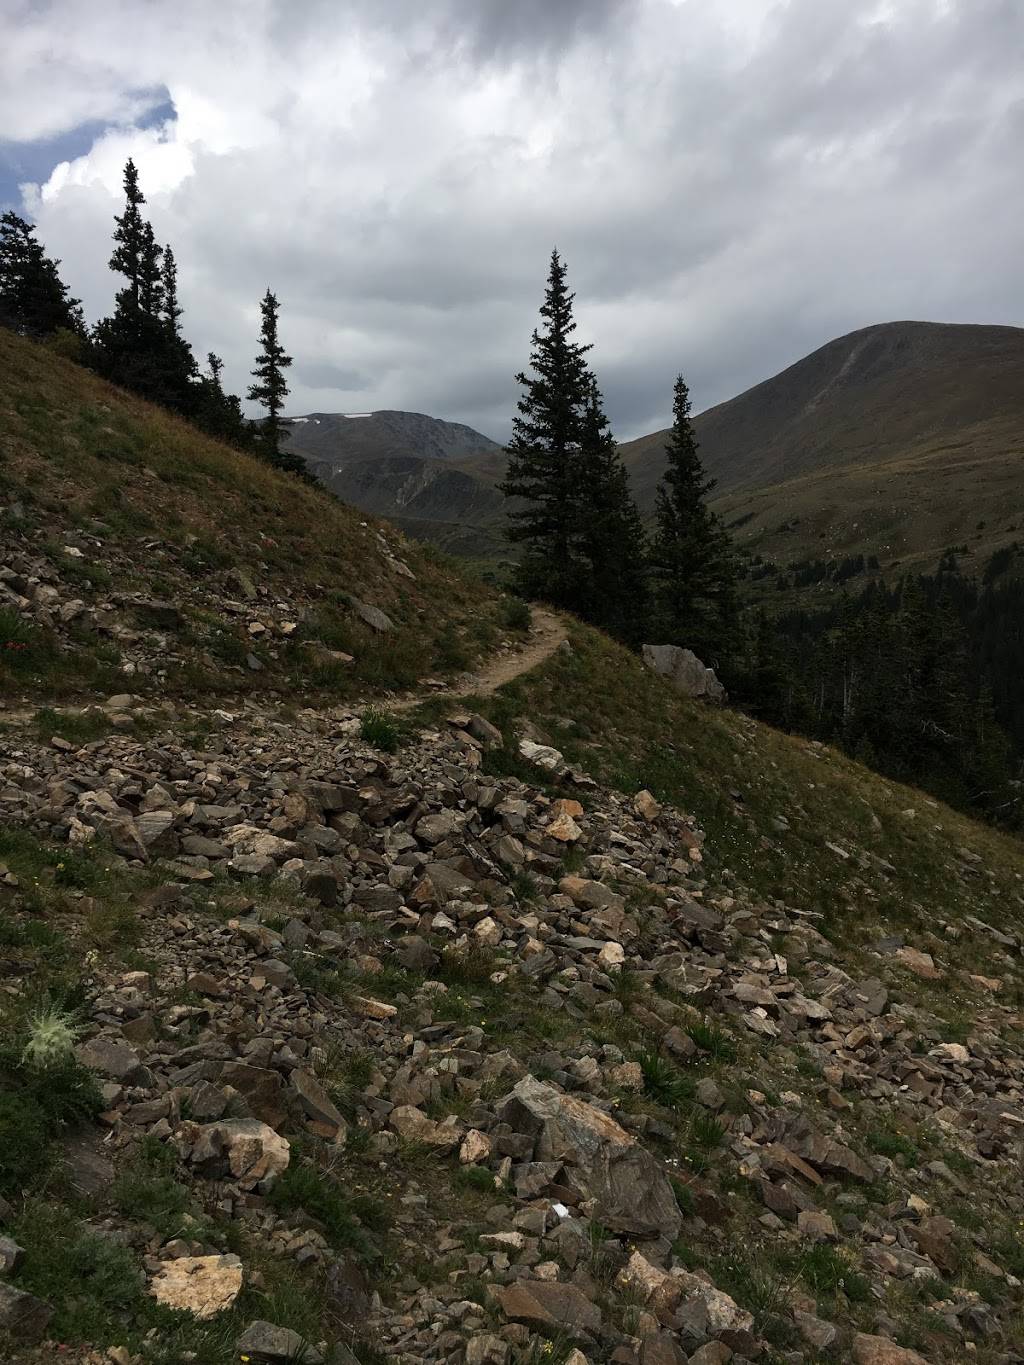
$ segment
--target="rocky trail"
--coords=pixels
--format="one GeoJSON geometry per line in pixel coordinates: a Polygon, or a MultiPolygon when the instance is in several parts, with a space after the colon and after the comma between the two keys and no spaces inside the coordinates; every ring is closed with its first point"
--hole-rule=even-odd
{"type": "MultiPolygon", "coordinates": [[[[39,1213],[1,1204],[0,1325],[11,1362],[364,1361],[661,1365],[830,1360],[886,1365],[969,1359],[1002,1365],[1020,1361],[1020,1165],[1024,1124],[1024,1057],[1012,983],[1019,981],[1021,938],[976,921],[961,971],[897,941],[848,961],[799,908],[761,901],[707,879],[705,838],[691,814],[601,788],[550,747],[500,734],[482,715],[454,714],[390,758],[360,741],[358,719],[306,710],[289,724],[253,707],[210,715],[203,735],[117,733],[82,745],[20,733],[0,743],[0,808],[10,850],[0,874],[4,935],[4,998],[16,1013],[57,961],[77,967],[78,1061],[100,1086],[95,1125],[62,1136],[51,1199],[72,1201],[62,1233],[77,1249],[114,1246],[134,1286],[128,1305],[95,1275],[58,1300],[46,1297],[48,1244],[39,1213]],[[957,1038],[912,987],[951,971],[973,998],[973,1019],[957,1038]],[[512,745],[537,766],[535,783],[497,775],[492,758],[512,745]],[[85,1343],[75,1346],[76,1302],[93,1294],[85,1343]],[[274,1287],[284,1273],[306,1285],[299,1307],[274,1287]],[[53,937],[35,954],[40,917],[53,937]]],[[[549,617],[528,650],[475,681],[477,689],[559,646],[559,624],[549,617]]]]}
{"type": "Polygon", "coordinates": [[[549,610],[535,606],[531,608],[529,636],[523,645],[512,645],[493,657],[476,672],[460,677],[455,684],[426,693],[422,689],[387,704],[387,709],[400,712],[413,709],[429,696],[456,697],[489,696],[508,683],[542,665],[568,637],[564,620],[549,610]]]}

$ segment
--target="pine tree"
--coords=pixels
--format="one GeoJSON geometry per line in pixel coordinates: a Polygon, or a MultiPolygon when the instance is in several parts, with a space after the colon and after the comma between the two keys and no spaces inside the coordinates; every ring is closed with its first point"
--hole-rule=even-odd
{"type": "Polygon", "coordinates": [[[140,210],[146,199],[139,188],[138,173],[134,161],[130,158],[125,165],[123,180],[126,203],[123,214],[115,217],[114,250],[109,262],[109,269],[127,277],[130,301],[137,309],[140,305],[140,275],[144,234],[144,221],[140,210]]]}
{"type": "Polygon", "coordinates": [[[254,448],[252,425],[244,418],[240,401],[236,395],[225,392],[221,380],[223,360],[211,351],[207,357],[208,373],[200,377],[196,389],[196,407],[194,419],[204,431],[239,448],[250,450],[254,448]]]}
{"type": "Polygon", "coordinates": [[[572,534],[582,571],[575,595],[578,614],[625,643],[637,648],[643,641],[647,624],[646,544],[643,523],[630,492],[627,473],[605,415],[599,389],[593,378],[581,429],[580,484],[585,496],[579,500],[578,521],[572,534]]]}
{"type": "Polygon", "coordinates": [[[84,327],[79,300],[71,298],[57,271],[61,261],[48,258],[36,237],[34,227],[11,210],[0,216],[0,323],[24,335],[40,338],[52,335],[63,328],[81,336],[84,327]]]}
{"type": "Polygon", "coordinates": [[[150,318],[162,318],[164,291],[161,261],[164,249],[156,242],[151,222],[143,222],[139,261],[138,284],[138,307],[150,318]]]}
{"type": "Polygon", "coordinates": [[[260,350],[251,374],[255,382],[248,388],[247,397],[263,406],[266,412],[259,435],[259,452],[268,462],[288,472],[305,473],[305,464],[297,454],[280,450],[281,423],[280,416],[289,390],[283,373],[292,363],[292,358],[286,354],[278,339],[278,300],[268,287],[260,305],[262,318],[260,350]]]}
{"type": "Polygon", "coordinates": [[[533,332],[529,374],[520,372],[515,379],[526,390],[518,401],[512,439],[506,449],[508,457],[507,475],[500,487],[505,496],[522,502],[509,513],[509,540],[523,548],[517,577],[518,587],[526,596],[539,596],[573,610],[579,593],[581,568],[574,555],[581,495],[581,434],[590,394],[591,379],[585,356],[590,347],[574,340],[573,295],[566,286],[566,269],[556,249],[552,254],[542,309],[543,328],[533,332]]]}
{"type": "Polygon", "coordinates": [[[133,160],[127,161],[124,174],[125,208],[115,219],[114,246],[109,267],[124,276],[127,284],[116,293],[114,313],[96,324],[92,338],[92,364],[106,378],[186,416],[195,416],[199,402],[197,367],[192,352],[180,329],[181,310],[177,299],[177,268],[172,249],[162,247],[156,240],[152,224],[141,215],[145,202],[133,160]]]}
{"type": "Polygon", "coordinates": [[[674,386],[673,424],[666,448],[668,466],[658,490],[656,504],[656,528],[651,557],[655,596],[655,629],[662,641],[688,646],[706,663],[717,667],[734,631],[736,620],[736,572],[729,538],[719,519],[708,508],[706,498],[715,485],[703,468],[691,420],[690,396],[684,379],[679,375],[674,386]]]}
{"type": "Polygon", "coordinates": [[[181,337],[180,319],[183,312],[178,302],[176,261],[171,246],[164,248],[161,277],[162,293],[162,311],[164,320],[171,335],[177,338],[181,337]]]}

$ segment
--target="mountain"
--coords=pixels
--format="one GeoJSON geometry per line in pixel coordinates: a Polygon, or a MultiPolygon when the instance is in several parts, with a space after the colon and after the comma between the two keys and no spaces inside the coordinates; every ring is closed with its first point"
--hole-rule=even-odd
{"type": "Polygon", "coordinates": [[[0,921],[0,1359],[7,1365],[277,1361],[497,1365],[757,1361],[1009,1365],[1023,1340],[1020,1145],[1024,1121],[1024,845],[835,752],[678,693],[629,652],[579,622],[557,621],[544,649],[502,628],[501,597],[401,536],[28,343],[0,332],[0,696],[0,921]],[[438,696],[428,678],[389,711],[388,689],[476,651],[495,686],[438,696]]]}
{"type": "MultiPolygon", "coordinates": [[[[1024,530],[1024,330],[1012,327],[896,322],[866,328],[835,340],[738,397],[701,413],[694,421],[705,464],[718,483],[716,506],[744,548],[778,561],[876,554],[885,569],[929,570],[946,547],[964,544],[978,563],[1024,530]]],[[[625,444],[622,449],[639,501],[649,511],[663,466],[664,430],[625,444]]]]}
{"type": "MultiPolygon", "coordinates": [[[[714,503],[743,549],[778,564],[874,555],[886,573],[930,571],[947,547],[965,547],[965,572],[1024,533],[1024,329],[999,326],[895,322],[871,326],[835,340],[755,387],[696,416],[695,424],[706,466],[718,482],[714,503]]],[[[501,533],[505,509],[497,486],[505,466],[501,446],[469,428],[418,414],[382,411],[363,418],[316,412],[293,422],[291,441],[326,485],[357,508],[389,518],[409,534],[469,557],[494,558],[508,552],[501,533]]],[[[640,507],[649,514],[662,470],[665,430],[621,446],[640,507]]]]}
{"type": "Polygon", "coordinates": [[[364,414],[312,413],[287,419],[290,429],[290,447],[300,453],[312,463],[324,463],[335,467],[355,461],[398,455],[440,460],[450,460],[502,449],[497,443],[468,426],[417,413],[393,410],[382,410],[364,414]]]}
{"type": "Polygon", "coordinates": [[[412,536],[439,544],[449,552],[466,557],[495,558],[503,552],[501,528],[505,502],[495,486],[505,470],[502,446],[470,427],[411,412],[385,410],[361,415],[317,413],[289,419],[289,447],[301,454],[316,477],[337,496],[364,511],[386,517],[412,536]]]}

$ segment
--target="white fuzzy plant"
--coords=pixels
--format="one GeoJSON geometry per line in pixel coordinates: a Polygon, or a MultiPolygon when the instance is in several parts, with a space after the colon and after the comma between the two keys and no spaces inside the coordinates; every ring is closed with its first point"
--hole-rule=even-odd
{"type": "Polygon", "coordinates": [[[27,1023],[28,1040],[23,1051],[23,1062],[37,1070],[45,1070],[67,1061],[71,1056],[80,1030],[74,1023],[70,1015],[54,1007],[44,1007],[30,1016],[27,1023]]]}

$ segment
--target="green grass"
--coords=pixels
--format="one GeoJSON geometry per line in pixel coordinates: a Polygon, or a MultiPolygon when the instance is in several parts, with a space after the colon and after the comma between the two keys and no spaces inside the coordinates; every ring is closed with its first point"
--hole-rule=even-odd
{"type": "Polygon", "coordinates": [[[372,1199],[348,1197],[333,1179],[315,1167],[310,1161],[293,1159],[292,1163],[278,1179],[269,1196],[270,1206],[282,1212],[303,1211],[321,1223],[330,1244],[337,1249],[349,1249],[371,1260],[376,1254],[365,1230],[368,1223],[375,1223],[379,1229],[386,1224],[386,1214],[372,1199]]]}
{"type": "Polygon", "coordinates": [[[678,1110],[687,1109],[692,1101],[695,1093],[695,1083],[670,1062],[659,1054],[651,1050],[645,1050],[638,1055],[637,1059],[643,1073],[645,1090],[649,1095],[667,1108],[678,1110]]]}
{"type": "Polygon", "coordinates": [[[387,753],[395,753],[399,748],[402,733],[399,724],[387,713],[379,709],[371,708],[363,713],[360,719],[360,735],[363,740],[387,753]]]}
{"type": "MultiPolygon", "coordinates": [[[[505,608],[500,594],[386,526],[343,504],[323,489],[280,474],[265,463],[212,440],[178,418],[112,387],[54,352],[5,332],[0,338],[0,363],[5,401],[3,480],[5,499],[25,506],[25,522],[4,523],[3,535],[49,551],[63,597],[79,597],[89,606],[120,591],[138,590],[190,606],[173,645],[184,659],[164,665],[159,683],[145,673],[136,674],[132,690],[172,695],[204,686],[221,695],[276,686],[301,696],[354,697],[375,688],[407,687],[434,668],[457,671],[474,663],[496,638],[505,608]],[[263,601],[293,601],[301,629],[258,650],[265,670],[253,674],[244,662],[252,647],[245,621],[223,616],[222,598],[242,598],[236,568],[267,594],[263,601]],[[85,562],[63,552],[68,535],[101,523],[103,544],[85,562]],[[379,636],[357,619],[348,604],[353,594],[385,611],[396,628],[379,636]],[[394,574],[377,536],[413,571],[411,579],[394,574]],[[324,658],[309,642],[355,656],[349,665],[324,658]],[[162,544],[156,556],[144,543],[156,533],[162,544]]],[[[89,627],[60,629],[60,639],[5,608],[0,616],[0,691],[45,700],[124,690],[118,654],[89,627]]],[[[167,629],[155,620],[142,628],[161,635],[167,629]]]]}

